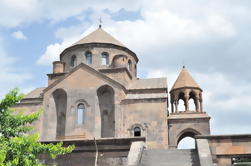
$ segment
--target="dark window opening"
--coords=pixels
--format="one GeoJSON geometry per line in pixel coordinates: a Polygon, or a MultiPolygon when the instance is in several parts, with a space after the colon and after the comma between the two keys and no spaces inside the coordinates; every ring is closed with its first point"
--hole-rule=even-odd
{"type": "Polygon", "coordinates": [[[129,71],[132,71],[132,67],[133,69],[131,60],[129,60],[128,63],[128,67],[127,67],[129,71]]]}
{"type": "Polygon", "coordinates": [[[71,67],[75,67],[76,65],[76,56],[74,54],[71,58],[71,64],[70,62],[71,67]]]}
{"type": "Polygon", "coordinates": [[[141,136],[141,129],[139,127],[135,127],[134,130],[134,135],[135,137],[140,136],[141,136]]]}

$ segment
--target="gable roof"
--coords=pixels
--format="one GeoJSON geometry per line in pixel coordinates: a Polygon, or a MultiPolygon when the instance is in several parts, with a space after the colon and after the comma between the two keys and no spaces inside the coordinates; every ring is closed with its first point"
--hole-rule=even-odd
{"type": "Polygon", "coordinates": [[[172,88],[171,91],[175,89],[183,88],[187,87],[192,88],[197,88],[201,89],[199,85],[197,83],[192,77],[186,68],[185,69],[184,65],[179,75],[172,88]]]}
{"type": "Polygon", "coordinates": [[[83,68],[100,76],[105,80],[108,82],[109,82],[117,86],[118,87],[119,87],[125,91],[126,91],[126,89],[123,85],[116,81],[112,79],[98,71],[87,65],[83,63],[80,64],[64,76],[63,77],[58,79],[58,80],[54,82],[46,88],[43,91],[43,93],[47,92],[50,89],[54,87],[68,77],[76,71],[81,68],[83,68]]]}
{"type": "Polygon", "coordinates": [[[43,87],[39,88],[37,88],[33,90],[27,94],[25,95],[24,99],[29,98],[37,98],[41,97],[41,94],[45,88],[43,87]]]}
{"type": "Polygon", "coordinates": [[[94,31],[80,40],[74,44],[73,45],[73,46],[76,45],[91,43],[105,43],[112,44],[120,46],[125,47],[123,44],[112,36],[101,28],[98,28],[98,29],[94,31]]]}

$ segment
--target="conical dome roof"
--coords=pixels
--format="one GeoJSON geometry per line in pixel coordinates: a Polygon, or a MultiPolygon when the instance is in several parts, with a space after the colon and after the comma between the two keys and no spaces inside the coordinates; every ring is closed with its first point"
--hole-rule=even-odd
{"type": "Polygon", "coordinates": [[[189,88],[197,88],[201,89],[199,85],[197,83],[192,77],[188,71],[184,66],[180,73],[171,90],[171,91],[175,89],[184,88],[188,87],[189,88]]]}
{"type": "Polygon", "coordinates": [[[75,45],[91,43],[105,43],[112,44],[120,46],[125,47],[122,43],[113,37],[108,33],[104,31],[100,26],[99,28],[83,38],[74,44],[73,43],[73,47],[75,45]]]}

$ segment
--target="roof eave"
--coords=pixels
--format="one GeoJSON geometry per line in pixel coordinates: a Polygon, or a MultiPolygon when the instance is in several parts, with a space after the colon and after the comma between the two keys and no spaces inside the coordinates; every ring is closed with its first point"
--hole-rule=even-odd
{"type": "Polygon", "coordinates": [[[204,91],[199,87],[183,86],[185,87],[173,88],[170,90],[170,94],[172,91],[183,89],[197,89],[201,91],[202,92],[204,91]]]}

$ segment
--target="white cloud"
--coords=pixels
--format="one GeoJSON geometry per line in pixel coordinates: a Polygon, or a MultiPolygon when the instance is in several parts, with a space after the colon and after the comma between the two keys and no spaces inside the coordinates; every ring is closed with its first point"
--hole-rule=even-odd
{"type": "MultiPolygon", "coordinates": [[[[84,28],[87,26],[82,24],[77,26],[72,26],[68,28],[60,28],[56,31],[55,36],[59,39],[63,41],[59,43],[54,43],[47,46],[45,51],[43,55],[38,59],[37,64],[46,65],[51,65],[53,61],[55,61],[59,60],[59,55],[63,50],[71,45],[81,38],[81,36],[83,36],[83,34],[81,35],[79,34],[83,33],[83,27],[84,28]]],[[[86,33],[86,32],[84,33],[85,35],[86,33]]]]}
{"type": "Polygon", "coordinates": [[[15,27],[24,24],[30,23],[35,21],[37,22],[45,20],[55,21],[59,21],[63,20],[72,16],[76,16],[80,15],[84,11],[91,8],[102,10],[107,8],[113,11],[116,11],[122,8],[130,9],[131,10],[137,10],[140,6],[140,1],[136,2],[133,0],[123,1],[125,0],[119,0],[115,1],[109,0],[100,2],[99,0],[76,0],[72,1],[66,0],[42,0],[44,1],[38,0],[22,0],[24,1],[16,0],[0,0],[0,15],[5,17],[0,17],[0,26],[11,27],[15,27]]]}
{"type": "Polygon", "coordinates": [[[65,48],[69,47],[72,43],[76,41],[77,40],[73,40],[77,38],[74,38],[72,39],[66,39],[62,41],[64,42],[60,43],[57,43],[51,44],[48,46],[47,47],[45,53],[38,59],[37,64],[46,65],[51,65],[53,61],[58,61],[59,59],[59,55],[65,48]]]}
{"type": "MultiPolygon", "coordinates": [[[[142,9],[141,13],[143,18],[142,20],[130,21],[121,21],[117,22],[113,21],[109,15],[99,11],[97,11],[90,17],[93,23],[101,16],[105,23],[105,30],[109,32],[123,42],[130,48],[145,56],[151,56],[151,53],[158,49],[157,53],[163,51],[168,44],[169,48],[173,45],[181,44],[185,41],[203,41],[212,36],[222,37],[222,38],[234,36],[235,30],[232,24],[225,19],[224,16],[215,14],[207,17],[202,21],[196,19],[186,18],[178,15],[170,10],[165,9],[161,10],[149,11],[142,9]]],[[[49,64],[56,59],[55,56],[58,56],[62,50],[79,39],[79,37],[87,34],[95,29],[94,26],[90,26],[84,33],[80,30],[86,28],[84,23],[74,27],[66,28],[60,28],[55,35],[63,41],[60,43],[55,43],[48,46],[45,52],[39,60],[38,64],[49,64]],[[76,39],[74,40],[70,40],[68,39],[76,39]]]]}
{"type": "Polygon", "coordinates": [[[26,40],[27,38],[22,31],[16,31],[12,33],[12,36],[17,39],[20,40],[26,40]]]}

